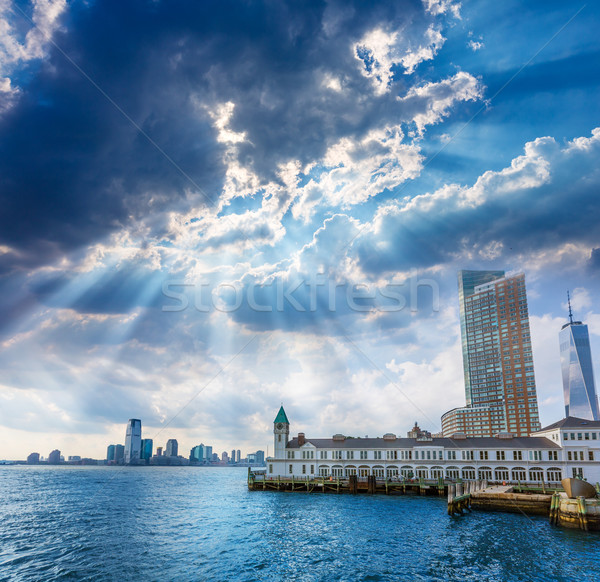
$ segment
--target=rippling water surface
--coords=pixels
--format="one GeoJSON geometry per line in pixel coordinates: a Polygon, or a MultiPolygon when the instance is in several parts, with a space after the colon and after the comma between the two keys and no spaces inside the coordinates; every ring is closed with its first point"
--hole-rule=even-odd
{"type": "Polygon", "coordinates": [[[600,577],[600,536],[550,527],[545,518],[528,518],[522,515],[475,512],[462,517],[448,518],[444,498],[258,492],[247,491],[245,470],[233,468],[145,467],[136,468],[88,467],[0,466],[0,581],[91,580],[220,580],[385,581],[390,580],[531,581],[598,581],[600,577]]]}

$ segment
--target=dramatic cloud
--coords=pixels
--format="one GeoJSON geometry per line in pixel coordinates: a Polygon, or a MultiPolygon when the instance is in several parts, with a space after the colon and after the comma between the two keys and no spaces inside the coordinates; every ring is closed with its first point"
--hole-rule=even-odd
{"type": "Polygon", "coordinates": [[[66,454],[102,455],[108,441],[122,440],[124,420],[141,416],[147,436],[178,437],[183,448],[205,441],[220,448],[267,448],[271,417],[282,400],[295,424],[311,434],[404,432],[416,419],[428,429],[437,430],[441,412],[464,403],[456,290],[456,269],[485,268],[526,271],[542,422],[555,421],[562,411],[555,336],[565,317],[566,288],[573,291],[573,307],[597,335],[600,261],[599,169],[600,131],[594,115],[600,95],[599,44],[590,25],[600,9],[587,5],[585,17],[573,17],[569,7],[553,8],[552,17],[569,24],[558,33],[545,2],[532,2],[522,22],[514,23],[515,5],[442,0],[297,2],[71,2],[43,0],[15,4],[0,0],[0,443],[0,457],[24,457],[37,442],[69,449],[66,454]]]}

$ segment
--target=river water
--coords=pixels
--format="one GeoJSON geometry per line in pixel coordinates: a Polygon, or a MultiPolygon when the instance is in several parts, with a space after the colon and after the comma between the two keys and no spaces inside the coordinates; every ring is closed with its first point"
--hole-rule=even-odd
{"type": "Polygon", "coordinates": [[[0,581],[90,580],[95,581],[157,580],[380,581],[422,580],[427,581],[600,581],[600,535],[550,527],[546,518],[510,514],[475,512],[454,518],[447,516],[445,499],[431,497],[346,495],[247,491],[246,470],[237,468],[139,467],[4,466],[0,468],[0,581]]]}

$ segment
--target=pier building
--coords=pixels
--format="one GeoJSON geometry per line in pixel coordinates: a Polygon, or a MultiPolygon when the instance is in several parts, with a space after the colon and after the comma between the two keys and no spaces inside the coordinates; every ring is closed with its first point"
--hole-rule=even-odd
{"type": "Polygon", "coordinates": [[[466,406],[448,411],[442,417],[442,431],[445,437],[460,431],[470,437],[490,437],[503,431],[524,437],[540,428],[524,275],[505,276],[504,271],[473,271],[461,270],[458,275],[459,305],[465,386],[466,406]]]}
{"type": "Polygon", "coordinates": [[[426,431],[412,429],[404,439],[391,433],[375,438],[360,438],[336,434],[329,438],[309,438],[302,432],[289,440],[290,423],[282,406],[274,422],[274,455],[266,459],[266,479],[312,479],[319,478],[348,479],[355,476],[359,479],[394,480],[418,479],[431,480],[482,480],[512,483],[559,483],[563,477],[578,476],[593,483],[600,482],[600,422],[569,417],[544,428],[533,436],[515,436],[510,433],[502,433],[489,437],[470,437],[462,433],[456,433],[450,437],[431,437],[426,431]]]}

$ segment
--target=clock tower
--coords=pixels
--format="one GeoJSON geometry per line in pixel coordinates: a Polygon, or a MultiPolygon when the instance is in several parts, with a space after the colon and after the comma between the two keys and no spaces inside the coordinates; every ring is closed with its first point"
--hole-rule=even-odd
{"type": "Polygon", "coordinates": [[[289,437],[289,421],[282,405],[274,421],[274,453],[273,457],[276,459],[285,459],[285,451],[289,437]]]}

